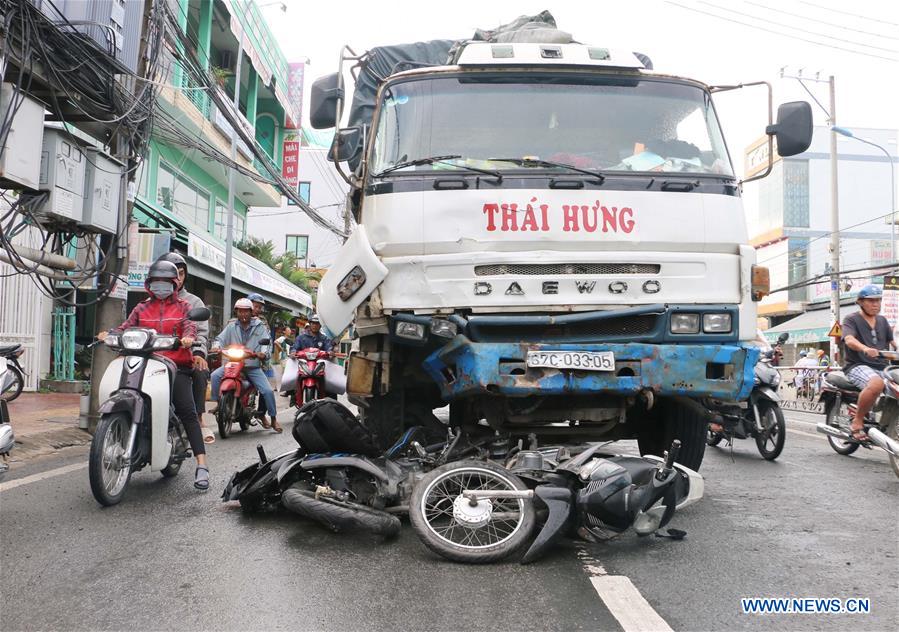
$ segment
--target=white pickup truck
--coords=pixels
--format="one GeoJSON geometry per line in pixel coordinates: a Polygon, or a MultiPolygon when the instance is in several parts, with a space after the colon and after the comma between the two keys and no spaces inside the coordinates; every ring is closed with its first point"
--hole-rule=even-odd
{"type": "MultiPolygon", "coordinates": [[[[658,454],[675,438],[682,440],[681,461],[695,470],[702,460],[707,429],[704,402],[746,400],[753,385],[757,302],[767,291],[767,270],[755,266],[755,250],[749,244],[740,191],[712,102],[712,88],[694,80],[652,73],[644,56],[576,44],[470,43],[457,47],[446,65],[417,64],[407,59],[384,72],[385,57],[360,56],[359,77],[368,77],[371,107],[354,105],[349,127],[337,130],[331,158],[351,185],[349,204],[358,224],[318,288],[318,310],[325,328],[334,336],[353,324],[359,347],[348,362],[348,391],[364,409],[365,422],[389,435],[411,425],[435,425],[432,409],[449,404],[452,424],[489,424],[502,436],[589,440],[637,438],[642,452],[658,454]]],[[[807,103],[783,104],[767,131],[783,156],[804,152],[811,138],[811,113],[807,103]]],[[[341,72],[318,80],[312,88],[312,125],[321,129],[340,125],[344,96],[341,72]]]]}

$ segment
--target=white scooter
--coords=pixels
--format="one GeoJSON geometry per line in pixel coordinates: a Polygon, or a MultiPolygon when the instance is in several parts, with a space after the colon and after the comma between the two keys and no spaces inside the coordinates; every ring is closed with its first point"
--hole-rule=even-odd
{"type": "MultiPolygon", "coordinates": [[[[118,334],[109,334],[104,341],[107,346],[119,352],[119,356],[107,368],[100,383],[99,398],[102,403],[99,410],[101,417],[92,440],[89,463],[89,476],[92,494],[104,506],[115,505],[122,500],[132,473],[148,465],[151,471],[160,472],[165,478],[177,475],[184,460],[191,457],[185,431],[171,404],[171,392],[177,368],[173,362],[154,352],[178,349],[180,345],[179,337],[158,335],[154,329],[130,328],[118,334]]],[[[193,308],[187,316],[192,321],[209,320],[210,312],[207,308],[193,308]]]]}
{"type": "Polygon", "coordinates": [[[10,466],[6,463],[9,453],[14,446],[15,440],[13,430],[11,424],[6,401],[0,398],[0,479],[8,470],[10,466]]]}

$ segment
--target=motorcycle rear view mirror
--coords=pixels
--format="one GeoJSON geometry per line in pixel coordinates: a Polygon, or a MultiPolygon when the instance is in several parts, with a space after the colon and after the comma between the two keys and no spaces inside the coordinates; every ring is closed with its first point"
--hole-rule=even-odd
{"type": "Polygon", "coordinates": [[[784,332],[778,336],[777,343],[779,345],[783,345],[787,341],[789,337],[789,333],[784,332]]]}
{"type": "Polygon", "coordinates": [[[188,313],[187,318],[188,320],[197,322],[204,321],[208,321],[211,317],[211,312],[208,308],[204,307],[198,307],[191,309],[188,313]]]}

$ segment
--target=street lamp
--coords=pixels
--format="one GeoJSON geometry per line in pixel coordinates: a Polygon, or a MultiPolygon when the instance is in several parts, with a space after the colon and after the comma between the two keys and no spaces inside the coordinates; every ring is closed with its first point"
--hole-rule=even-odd
{"type": "Polygon", "coordinates": [[[896,240],[895,236],[896,218],[896,197],[895,170],[893,166],[893,157],[886,148],[868,139],[855,136],[851,130],[833,125],[830,130],[845,137],[851,138],[880,149],[887,157],[890,170],[891,188],[891,210],[890,214],[891,236],[891,263],[896,261],[896,240]]]}
{"type": "MultiPolygon", "coordinates": [[[[224,314],[229,314],[231,309],[232,278],[233,238],[234,215],[235,209],[234,199],[235,195],[234,186],[235,170],[232,166],[228,173],[228,212],[226,224],[225,263],[223,292],[224,314]]],[[[250,9],[253,4],[253,0],[245,0],[243,17],[235,71],[235,80],[233,100],[233,107],[236,115],[240,117],[239,102],[239,96],[241,84],[241,75],[245,34],[250,9]]],[[[237,162],[237,128],[232,129],[230,155],[232,165],[237,162]]],[[[286,13],[287,7],[284,2],[277,1],[257,5],[257,9],[278,4],[282,12],[286,13]]]]}

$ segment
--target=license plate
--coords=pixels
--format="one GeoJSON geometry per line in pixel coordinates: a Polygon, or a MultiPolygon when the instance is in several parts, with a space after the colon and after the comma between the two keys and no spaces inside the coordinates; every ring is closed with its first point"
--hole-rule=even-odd
{"type": "Polygon", "coordinates": [[[527,367],[546,367],[560,369],[597,371],[614,371],[615,367],[614,352],[588,352],[566,351],[529,351],[527,357],[527,367]]]}

